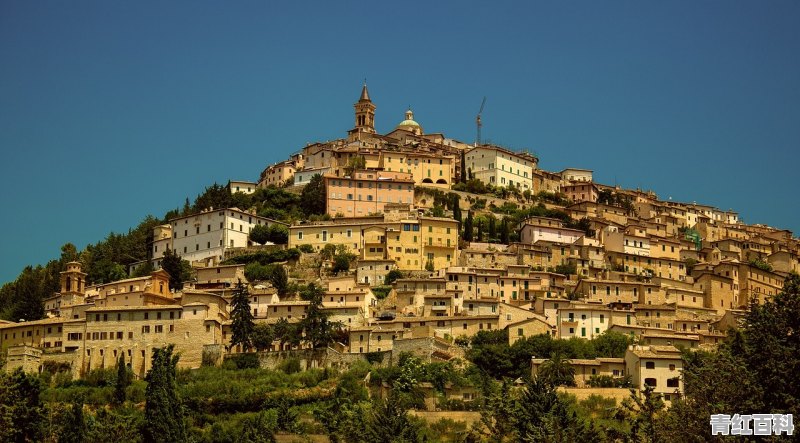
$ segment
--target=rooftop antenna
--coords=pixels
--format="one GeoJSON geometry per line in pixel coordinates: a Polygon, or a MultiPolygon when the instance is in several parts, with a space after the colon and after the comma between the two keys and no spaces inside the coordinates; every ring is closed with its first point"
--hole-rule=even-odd
{"type": "Polygon", "coordinates": [[[484,96],[481,104],[479,112],[477,115],[476,120],[477,134],[475,146],[477,147],[481,142],[481,126],[482,128],[481,115],[486,101],[486,97],[484,96]]]}

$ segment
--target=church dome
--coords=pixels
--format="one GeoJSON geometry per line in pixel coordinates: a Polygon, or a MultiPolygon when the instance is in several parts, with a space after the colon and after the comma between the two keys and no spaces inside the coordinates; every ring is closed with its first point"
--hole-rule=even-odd
{"type": "Polygon", "coordinates": [[[397,129],[403,129],[421,136],[422,131],[422,127],[413,118],[413,111],[409,108],[405,114],[405,120],[401,121],[397,126],[397,129]]]}

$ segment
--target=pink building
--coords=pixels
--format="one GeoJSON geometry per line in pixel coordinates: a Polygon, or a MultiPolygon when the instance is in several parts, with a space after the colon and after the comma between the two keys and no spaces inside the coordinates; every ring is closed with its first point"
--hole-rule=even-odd
{"type": "Polygon", "coordinates": [[[411,173],[370,170],[358,170],[353,172],[352,177],[340,177],[329,175],[324,176],[327,194],[326,203],[327,213],[332,216],[341,215],[345,217],[356,217],[383,212],[386,203],[400,203],[412,205],[414,196],[414,182],[411,173]]]}

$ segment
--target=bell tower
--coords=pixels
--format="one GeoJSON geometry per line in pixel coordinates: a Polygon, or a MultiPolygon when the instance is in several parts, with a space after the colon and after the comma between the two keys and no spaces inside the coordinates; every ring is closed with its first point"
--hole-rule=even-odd
{"type": "Polygon", "coordinates": [[[85,279],[87,274],[81,271],[81,263],[76,261],[66,263],[66,271],[61,271],[61,295],[83,295],[85,290],[85,279]]]}
{"type": "Polygon", "coordinates": [[[365,80],[359,100],[354,104],[355,112],[355,127],[353,132],[364,132],[373,134],[376,133],[374,123],[375,111],[376,107],[370,99],[367,87],[365,80]]]}

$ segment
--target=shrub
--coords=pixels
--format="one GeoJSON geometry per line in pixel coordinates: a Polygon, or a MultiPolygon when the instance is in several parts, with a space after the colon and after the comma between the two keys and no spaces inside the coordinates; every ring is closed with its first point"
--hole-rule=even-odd
{"type": "Polygon", "coordinates": [[[300,252],[307,253],[313,253],[314,251],[314,247],[309,244],[301,244],[303,245],[299,245],[297,248],[300,252]]]}
{"type": "Polygon", "coordinates": [[[393,286],[376,286],[371,288],[372,291],[378,300],[382,300],[386,298],[391,290],[393,286]]]}
{"type": "Polygon", "coordinates": [[[297,373],[301,371],[301,366],[299,358],[288,358],[283,361],[279,366],[278,364],[278,369],[286,374],[293,374],[297,373]]]}
{"type": "Polygon", "coordinates": [[[225,361],[231,361],[235,364],[235,369],[253,369],[260,368],[260,364],[259,359],[257,354],[251,353],[246,354],[241,354],[230,357],[225,361]]]}
{"type": "Polygon", "coordinates": [[[365,358],[366,358],[367,362],[372,363],[370,364],[382,363],[384,354],[383,352],[371,352],[364,354],[365,358]]]}

